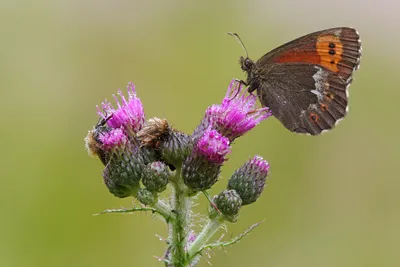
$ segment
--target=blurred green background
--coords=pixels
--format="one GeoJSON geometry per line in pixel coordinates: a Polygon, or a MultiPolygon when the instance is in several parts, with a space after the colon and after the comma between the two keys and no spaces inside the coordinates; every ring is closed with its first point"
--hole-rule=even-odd
{"type": "MultiPolygon", "coordinates": [[[[238,244],[223,251],[217,249],[210,259],[214,266],[264,266],[288,267],[317,266],[331,267],[400,266],[400,215],[399,134],[400,130],[398,104],[400,93],[398,80],[400,5],[398,1],[292,1],[288,0],[270,1],[6,1],[0,1],[0,53],[1,139],[1,175],[0,266],[164,266],[154,258],[163,254],[164,245],[155,235],[166,237],[166,229],[161,221],[147,214],[91,216],[107,208],[132,207],[132,200],[114,198],[102,183],[100,160],[87,156],[82,139],[97,121],[95,106],[132,80],[144,105],[147,117],[157,116],[167,118],[173,126],[189,133],[195,128],[208,106],[221,100],[231,79],[245,77],[237,63],[243,49],[225,32],[239,32],[254,60],[271,49],[304,34],[322,29],[338,26],[350,26],[359,29],[363,43],[363,58],[350,92],[350,114],[335,130],[317,137],[295,135],[284,129],[275,118],[269,119],[235,142],[230,159],[223,168],[222,180],[211,191],[216,194],[225,187],[230,174],[252,155],[259,154],[266,158],[272,166],[269,184],[260,200],[242,210],[238,223],[229,226],[227,237],[239,233],[255,222],[266,220],[255,232],[238,244]]],[[[201,196],[198,211],[206,211],[206,201],[201,196]]],[[[208,266],[206,259],[198,266],[208,266]]]]}

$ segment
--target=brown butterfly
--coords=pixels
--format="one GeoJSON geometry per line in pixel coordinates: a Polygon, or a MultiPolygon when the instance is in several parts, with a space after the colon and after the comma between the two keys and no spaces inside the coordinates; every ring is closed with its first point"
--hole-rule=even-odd
{"type": "Polygon", "coordinates": [[[348,108],[348,88],[352,81],[353,72],[359,67],[362,49],[359,34],[355,29],[343,27],[319,31],[309,34],[287,43],[269,52],[255,62],[248,58],[246,49],[237,34],[230,34],[236,37],[246,51],[246,58],[240,57],[241,69],[247,73],[247,80],[241,82],[247,86],[250,93],[256,91],[262,105],[270,108],[274,116],[288,129],[293,132],[317,135],[324,131],[330,130],[346,115],[348,108]]]}

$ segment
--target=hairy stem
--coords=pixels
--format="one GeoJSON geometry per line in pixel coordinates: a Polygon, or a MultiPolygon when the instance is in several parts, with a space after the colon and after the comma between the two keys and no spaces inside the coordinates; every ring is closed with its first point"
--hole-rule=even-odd
{"type": "Polygon", "coordinates": [[[215,218],[211,219],[194,241],[190,246],[188,250],[188,258],[189,262],[201,251],[203,247],[206,243],[217,231],[223,223],[224,221],[223,216],[216,216],[215,218]]]}
{"type": "Polygon", "coordinates": [[[175,178],[171,182],[173,186],[173,192],[172,196],[173,200],[173,208],[175,215],[175,220],[172,221],[170,236],[171,244],[170,246],[171,250],[171,261],[174,267],[184,267],[186,260],[186,253],[185,251],[186,239],[188,232],[188,225],[190,220],[191,204],[191,200],[188,195],[187,188],[184,184],[182,179],[180,175],[180,170],[176,170],[176,174],[175,178]]]}
{"type": "Polygon", "coordinates": [[[166,221],[167,223],[175,219],[175,214],[171,212],[171,207],[164,202],[159,200],[152,206],[156,211],[156,212],[160,214],[166,221]]]}

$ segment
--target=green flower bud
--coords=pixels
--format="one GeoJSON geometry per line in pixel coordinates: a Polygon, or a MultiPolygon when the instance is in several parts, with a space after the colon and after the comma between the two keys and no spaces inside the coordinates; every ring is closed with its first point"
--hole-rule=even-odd
{"type": "Polygon", "coordinates": [[[143,147],[158,151],[159,158],[166,163],[175,167],[175,168],[179,168],[182,164],[183,160],[188,156],[193,147],[189,136],[170,127],[167,120],[155,117],[148,120],[145,125],[137,134],[138,139],[139,139],[143,147]]]}
{"type": "Polygon", "coordinates": [[[182,163],[192,150],[193,146],[190,136],[184,133],[174,130],[170,130],[169,134],[161,144],[160,147],[160,153],[161,157],[165,162],[178,168],[182,165],[182,163]]]}
{"type": "Polygon", "coordinates": [[[171,173],[167,165],[162,162],[156,161],[158,162],[153,162],[147,165],[143,172],[142,182],[143,184],[149,191],[154,192],[161,192],[165,190],[169,180],[171,173]]]}
{"type": "MultiPolygon", "coordinates": [[[[221,192],[221,193],[214,197],[214,203],[219,210],[225,217],[226,220],[232,222],[236,222],[238,217],[239,211],[242,205],[242,201],[238,193],[234,190],[225,190],[221,192]]],[[[210,209],[213,208],[215,211],[215,208],[211,206],[210,209]]]]}
{"type": "Polygon", "coordinates": [[[157,197],[152,192],[145,188],[140,188],[138,191],[137,198],[142,204],[147,205],[152,205],[156,203],[157,201],[157,197]]]}
{"type": "Polygon", "coordinates": [[[104,169],[103,174],[104,181],[110,192],[116,196],[122,198],[134,195],[138,187],[142,172],[145,166],[136,158],[129,154],[123,154],[119,155],[113,154],[110,161],[104,169]]]}

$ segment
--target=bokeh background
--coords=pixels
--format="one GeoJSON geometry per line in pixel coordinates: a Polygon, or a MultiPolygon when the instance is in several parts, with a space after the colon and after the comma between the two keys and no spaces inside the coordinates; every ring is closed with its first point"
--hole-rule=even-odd
{"type": "MultiPolygon", "coordinates": [[[[275,118],[269,119],[235,142],[230,158],[224,167],[221,180],[211,191],[216,194],[225,187],[230,174],[252,155],[259,154],[269,160],[272,167],[269,184],[260,200],[242,210],[238,223],[229,226],[228,237],[239,233],[255,222],[266,220],[255,232],[233,247],[213,252],[209,260],[215,266],[318,266],[331,267],[400,266],[400,237],[399,112],[399,79],[400,3],[392,0],[338,1],[189,1],[0,1],[0,61],[1,137],[0,266],[164,266],[154,258],[163,254],[164,245],[155,235],[166,236],[166,230],[161,220],[145,214],[91,216],[107,208],[132,207],[132,200],[114,198],[102,183],[100,160],[87,156],[82,139],[97,121],[95,106],[132,80],[144,105],[147,117],[157,116],[166,118],[177,128],[189,133],[195,128],[208,106],[221,100],[231,79],[245,77],[238,64],[238,58],[245,53],[226,31],[239,32],[252,58],[257,59],[271,49],[304,34],[326,28],[338,26],[350,26],[359,29],[363,43],[363,56],[361,66],[350,89],[350,113],[335,130],[318,137],[298,136],[284,129],[275,118]]],[[[207,202],[201,196],[198,211],[205,212],[207,202]]],[[[198,266],[208,266],[207,260],[203,260],[198,266]]]]}

